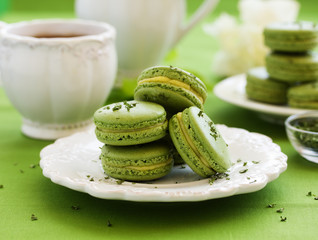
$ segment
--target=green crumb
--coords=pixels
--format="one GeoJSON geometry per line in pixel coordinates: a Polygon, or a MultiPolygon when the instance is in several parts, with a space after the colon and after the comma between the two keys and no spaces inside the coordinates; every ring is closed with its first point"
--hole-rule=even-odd
{"type": "Polygon", "coordinates": [[[306,196],[313,196],[312,192],[310,192],[312,191],[308,192],[306,196]]]}
{"type": "Polygon", "coordinates": [[[242,160],[240,159],[238,159],[237,162],[238,163],[242,162],[242,160]]]}
{"type": "Polygon", "coordinates": [[[318,200],[318,197],[314,197],[314,200],[318,200]]]}
{"type": "Polygon", "coordinates": [[[279,213],[283,213],[284,209],[285,208],[279,208],[281,209],[277,209],[276,212],[279,213]]]}
{"type": "Polygon", "coordinates": [[[24,173],[24,170],[20,169],[20,173],[24,173]]]}
{"type": "Polygon", "coordinates": [[[32,164],[28,167],[33,168],[37,167],[36,166],[35,164],[32,164]]]}
{"type": "Polygon", "coordinates": [[[32,214],[31,217],[31,221],[35,221],[39,219],[34,215],[36,214],[32,214]]]}
{"type": "Polygon", "coordinates": [[[269,204],[265,207],[268,208],[273,208],[277,205],[275,204],[269,204]]]}
{"type": "Polygon", "coordinates": [[[240,170],[239,173],[242,174],[246,173],[248,170],[249,169],[243,169],[245,170],[240,170]]]}
{"type": "Polygon", "coordinates": [[[203,116],[203,111],[199,111],[198,116],[201,117],[203,116]]]}
{"type": "Polygon", "coordinates": [[[243,166],[246,166],[247,164],[247,162],[245,162],[244,161],[243,166]]]}
{"type": "Polygon", "coordinates": [[[209,184],[212,185],[215,181],[219,179],[223,179],[225,178],[226,180],[230,180],[229,175],[228,173],[217,173],[213,175],[212,175],[210,179],[209,180],[209,184]]]}
{"type": "Polygon", "coordinates": [[[112,227],[112,222],[111,224],[110,220],[107,221],[107,226],[110,227],[112,227]]]}
{"type": "Polygon", "coordinates": [[[109,176],[106,176],[105,178],[104,176],[104,180],[108,180],[109,178],[109,176]]]}
{"type": "Polygon", "coordinates": [[[94,182],[94,178],[92,176],[89,180],[89,181],[94,182]]]}
{"type": "Polygon", "coordinates": [[[110,107],[108,106],[105,108],[108,110],[110,110],[110,107]]]}
{"type": "Polygon", "coordinates": [[[3,189],[4,187],[5,186],[1,184],[0,187],[0,189],[3,189]]]}
{"type": "Polygon", "coordinates": [[[113,112],[116,111],[120,110],[122,107],[122,105],[118,104],[119,105],[115,105],[112,109],[113,112]]]}
{"type": "Polygon", "coordinates": [[[286,222],[287,218],[288,217],[284,217],[280,216],[280,221],[282,222],[286,222]]]}
{"type": "Polygon", "coordinates": [[[136,106],[136,103],[130,104],[126,101],[123,102],[125,103],[123,103],[128,112],[130,111],[130,109],[136,106]]]}
{"type": "Polygon", "coordinates": [[[74,205],[70,207],[72,208],[70,209],[75,210],[80,210],[80,207],[75,205],[74,205]]]}
{"type": "Polygon", "coordinates": [[[116,182],[119,186],[120,185],[125,181],[123,180],[116,180],[116,182]]]}
{"type": "Polygon", "coordinates": [[[256,164],[260,163],[257,161],[252,161],[252,163],[256,164]]]}

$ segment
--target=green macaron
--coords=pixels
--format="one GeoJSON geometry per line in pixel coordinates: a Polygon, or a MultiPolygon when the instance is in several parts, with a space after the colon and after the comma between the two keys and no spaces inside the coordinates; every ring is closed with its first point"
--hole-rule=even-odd
{"type": "Polygon", "coordinates": [[[171,118],[169,122],[169,131],[173,142],[180,155],[193,171],[203,177],[209,177],[217,172],[220,173],[226,172],[231,165],[231,162],[229,154],[228,147],[226,143],[216,128],[216,127],[210,118],[198,108],[194,106],[186,109],[182,112],[178,113],[171,118]]]}
{"type": "Polygon", "coordinates": [[[140,144],[146,143],[157,140],[163,137],[167,134],[168,122],[166,118],[166,110],[160,105],[152,102],[132,101],[123,101],[125,102],[114,103],[103,107],[97,110],[94,115],[94,122],[96,126],[96,130],[95,131],[97,139],[102,142],[107,144],[120,146],[140,144]]]}
{"type": "Polygon", "coordinates": [[[138,78],[138,83],[135,91],[134,98],[137,100],[155,102],[165,107],[168,112],[172,114],[182,111],[186,108],[192,106],[196,106],[201,109],[202,109],[207,96],[207,90],[205,85],[199,78],[192,74],[179,68],[168,66],[156,66],[144,70],[138,78]]]}
{"type": "Polygon", "coordinates": [[[168,174],[173,166],[173,160],[170,146],[166,141],[158,141],[140,145],[128,146],[116,146],[104,145],[101,150],[100,158],[102,163],[102,166],[106,174],[111,177],[124,180],[137,181],[144,181],[158,179],[168,174]]]}
{"type": "Polygon", "coordinates": [[[284,82],[280,82],[270,77],[265,67],[257,67],[251,69],[247,72],[246,79],[246,93],[247,97],[253,100],[273,104],[285,104],[287,101],[287,90],[290,85],[284,82]]]}
{"type": "Polygon", "coordinates": [[[299,54],[293,53],[289,53],[272,52],[266,56],[266,67],[268,72],[271,77],[277,80],[291,83],[300,82],[313,81],[318,79],[318,54],[314,52],[298,53],[299,54]]]}
{"type": "Polygon", "coordinates": [[[296,108],[314,109],[318,109],[318,82],[312,82],[314,83],[309,83],[303,84],[296,86],[291,87],[288,92],[288,102],[289,106],[296,108]]]}
{"type": "Polygon", "coordinates": [[[314,49],[317,45],[318,41],[318,30],[317,25],[311,22],[305,21],[301,21],[297,22],[286,22],[272,23],[265,27],[264,32],[264,40],[265,44],[270,48],[275,51],[294,52],[302,52],[314,49]]]}

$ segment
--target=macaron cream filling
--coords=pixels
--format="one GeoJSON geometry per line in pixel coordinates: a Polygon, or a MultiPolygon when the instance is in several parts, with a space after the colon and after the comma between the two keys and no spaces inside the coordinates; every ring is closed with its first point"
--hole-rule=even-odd
{"type": "MultiPolygon", "coordinates": [[[[139,170],[145,171],[152,170],[163,167],[172,163],[173,159],[171,156],[166,162],[164,162],[152,165],[146,166],[122,166],[120,167],[124,169],[139,170]]],[[[108,164],[106,165],[115,167],[119,167],[121,166],[114,165],[108,163],[108,164]]]]}
{"type": "Polygon", "coordinates": [[[189,145],[192,150],[196,155],[203,165],[212,170],[213,170],[210,165],[204,158],[200,153],[196,147],[193,143],[182,122],[182,113],[180,112],[176,115],[176,119],[178,120],[180,128],[185,139],[189,145]]]}
{"type": "Polygon", "coordinates": [[[96,127],[97,130],[102,132],[109,133],[127,133],[132,132],[145,131],[151,129],[160,128],[160,127],[168,124],[168,121],[166,120],[164,121],[151,126],[139,128],[137,129],[111,129],[96,127]]]}
{"type": "Polygon", "coordinates": [[[182,82],[178,80],[167,78],[169,77],[159,76],[155,76],[157,77],[147,78],[139,81],[138,84],[149,83],[162,83],[166,84],[171,85],[182,88],[191,92],[202,102],[200,103],[204,103],[204,100],[199,93],[192,88],[189,84],[182,82]]]}

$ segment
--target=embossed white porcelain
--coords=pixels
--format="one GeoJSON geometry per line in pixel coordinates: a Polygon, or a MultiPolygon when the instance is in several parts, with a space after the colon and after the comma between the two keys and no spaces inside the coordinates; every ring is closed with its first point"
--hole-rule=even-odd
{"type": "Polygon", "coordinates": [[[272,142],[270,138],[261,134],[249,132],[243,129],[234,128],[230,128],[224,125],[217,125],[218,129],[229,146],[231,157],[233,164],[228,172],[228,176],[222,179],[217,180],[212,183],[209,179],[203,179],[196,174],[188,166],[175,166],[172,171],[165,177],[154,181],[143,183],[134,183],[126,181],[120,184],[114,178],[107,178],[103,172],[99,158],[101,144],[96,138],[93,129],[60,139],[43,149],[40,154],[41,158],[40,163],[44,176],[48,177],[55,183],[77,191],[85,192],[96,197],[106,199],[116,199],[134,201],[167,202],[188,201],[200,201],[210,199],[226,197],[234,195],[257,191],[265,187],[267,183],[276,179],[287,167],[287,156],[283,153],[278,145],[272,142]]]}
{"type": "Polygon", "coordinates": [[[54,139],[69,135],[80,130],[87,129],[92,123],[93,114],[105,101],[113,85],[117,69],[117,56],[115,46],[115,29],[109,24],[86,20],[35,20],[33,21],[10,24],[1,31],[0,46],[1,52],[0,71],[2,75],[3,86],[8,97],[14,106],[20,113],[23,118],[22,132],[28,136],[43,139],[54,139]]]}
{"type": "Polygon", "coordinates": [[[141,71],[147,67],[159,64],[167,52],[194,26],[216,6],[218,0],[206,0],[187,23],[185,22],[186,6],[186,0],[77,0],[75,5],[77,16],[84,19],[91,19],[108,22],[116,28],[118,35],[116,42],[119,62],[119,80],[124,77],[129,77],[133,78],[139,75],[141,71]]]}

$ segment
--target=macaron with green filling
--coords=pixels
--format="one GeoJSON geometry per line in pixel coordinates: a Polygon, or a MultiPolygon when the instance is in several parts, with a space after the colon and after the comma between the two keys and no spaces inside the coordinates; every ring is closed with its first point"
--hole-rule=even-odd
{"type": "Polygon", "coordinates": [[[301,21],[297,22],[283,22],[273,23],[266,26],[264,30],[264,40],[265,44],[274,51],[291,52],[303,52],[314,49],[318,43],[318,28],[316,24],[312,22],[306,21],[301,21]]]}
{"type": "Polygon", "coordinates": [[[109,145],[121,146],[142,144],[154,141],[164,137],[167,134],[168,122],[165,109],[160,105],[152,102],[134,101],[126,101],[122,102],[114,103],[103,107],[97,110],[94,115],[94,122],[96,126],[95,133],[98,140],[109,145]]]}
{"type": "Polygon", "coordinates": [[[169,121],[169,130],[171,138],[176,148],[180,155],[193,171],[203,177],[209,177],[216,173],[222,173],[227,171],[231,165],[231,162],[227,144],[226,143],[210,118],[201,110],[197,107],[193,106],[186,109],[182,112],[176,113],[169,121]]]}
{"type": "Polygon", "coordinates": [[[170,145],[164,141],[160,140],[158,141],[140,145],[128,146],[116,146],[104,145],[102,148],[100,157],[103,169],[108,176],[122,180],[139,181],[146,181],[161,178],[169,173],[173,166],[173,159],[170,145]]]}
{"type": "Polygon", "coordinates": [[[278,81],[270,77],[265,67],[257,67],[249,70],[246,75],[246,93],[247,97],[253,100],[273,104],[285,104],[287,101],[287,92],[289,85],[288,83],[278,81]]]}
{"type": "Polygon", "coordinates": [[[196,106],[201,109],[202,109],[207,96],[207,90],[205,85],[199,78],[192,74],[179,68],[168,66],[155,66],[144,70],[138,78],[138,83],[134,95],[134,99],[144,101],[155,102],[165,107],[166,111],[172,114],[182,111],[186,108],[192,106],[196,106]]]}
{"type": "Polygon", "coordinates": [[[266,67],[268,72],[271,77],[277,80],[286,82],[290,83],[311,81],[318,80],[318,55],[316,52],[294,53],[290,53],[272,52],[266,56],[266,67]]]}
{"type": "Polygon", "coordinates": [[[288,102],[289,106],[296,108],[314,109],[318,109],[318,82],[311,82],[313,83],[308,83],[295,86],[291,87],[288,92],[287,96],[288,98],[288,102]]]}

